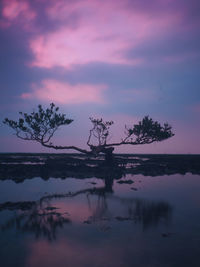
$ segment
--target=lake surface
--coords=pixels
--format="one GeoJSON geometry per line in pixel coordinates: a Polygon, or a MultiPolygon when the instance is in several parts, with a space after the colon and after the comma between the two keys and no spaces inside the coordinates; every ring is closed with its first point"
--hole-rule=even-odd
{"type": "Polygon", "coordinates": [[[121,266],[130,267],[136,266],[155,267],[182,267],[187,266],[200,267],[200,175],[185,174],[168,175],[154,177],[128,174],[119,180],[111,181],[109,186],[104,184],[104,180],[95,178],[86,179],[66,178],[68,179],[51,178],[46,181],[38,177],[17,183],[11,180],[0,181],[0,266],[41,267],[65,266],[117,267],[121,266]]]}

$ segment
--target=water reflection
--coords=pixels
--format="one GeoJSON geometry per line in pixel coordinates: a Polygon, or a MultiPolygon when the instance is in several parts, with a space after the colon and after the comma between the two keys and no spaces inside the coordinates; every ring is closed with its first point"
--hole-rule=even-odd
{"type": "Polygon", "coordinates": [[[16,202],[18,203],[7,202],[0,205],[0,210],[4,210],[6,209],[13,210],[17,210],[11,218],[4,223],[0,225],[1,231],[5,231],[14,228],[18,231],[25,232],[23,233],[30,232],[35,234],[35,238],[44,237],[50,241],[56,239],[56,232],[58,228],[62,228],[66,224],[70,223],[72,221],[68,218],[68,214],[59,212],[57,208],[52,206],[46,199],[42,201],[34,202],[16,202]]]}
{"type": "MultiPolygon", "coordinates": [[[[36,238],[44,238],[50,241],[55,240],[58,229],[62,228],[66,225],[73,222],[73,217],[67,212],[63,212],[59,205],[64,198],[66,210],[72,205],[71,201],[74,197],[76,201],[81,202],[86,199],[87,210],[89,211],[89,216],[86,218],[82,218],[79,223],[92,224],[104,221],[108,221],[112,223],[116,221],[120,222],[129,221],[135,224],[141,224],[144,230],[149,228],[158,226],[160,224],[169,224],[172,214],[172,207],[167,202],[157,201],[150,201],[140,198],[119,196],[114,194],[113,187],[113,180],[110,176],[105,182],[104,187],[95,187],[62,194],[52,194],[46,195],[37,201],[13,202],[7,202],[0,204],[0,211],[8,210],[13,211],[14,215],[9,219],[0,225],[2,231],[4,232],[13,228],[21,232],[26,232],[33,233],[36,238]]],[[[73,212],[79,213],[78,209],[73,212]]]]}
{"type": "Polygon", "coordinates": [[[112,178],[103,182],[99,179],[56,179],[52,178],[47,181],[37,178],[18,184],[11,181],[1,182],[0,189],[1,200],[0,209],[0,262],[2,266],[43,267],[65,266],[84,267],[88,266],[97,267],[130,267],[134,266],[141,267],[152,266],[156,267],[165,266],[187,267],[188,266],[199,267],[199,243],[200,239],[199,190],[200,181],[199,176],[188,175],[184,176],[179,175],[160,177],[146,177],[141,175],[135,176],[128,175],[121,179],[124,183],[117,183],[114,175],[106,176],[112,178]],[[139,190],[130,190],[134,187],[139,190]],[[64,189],[66,193],[62,194],[64,189]],[[14,202],[5,202],[9,200],[14,202]]]}

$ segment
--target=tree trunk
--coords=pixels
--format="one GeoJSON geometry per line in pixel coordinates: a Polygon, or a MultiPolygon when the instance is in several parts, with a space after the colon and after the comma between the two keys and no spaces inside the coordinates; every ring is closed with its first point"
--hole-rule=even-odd
{"type": "Polygon", "coordinates": [[[106,177],[104,180],[105,186],[105,192],[110,193],[114,192],[113,191],[112,186],[113,188],[113,177],[108,177],[110,176],[106,177]]]}
{"type": "Polygon", "coordinates": [[[105,148],[103,152],[105,155],[105,162],[107,166],[112,166],[114,163],[114,153],[113,155],[114,148],[112,147],[108,148],[105,148]]]}

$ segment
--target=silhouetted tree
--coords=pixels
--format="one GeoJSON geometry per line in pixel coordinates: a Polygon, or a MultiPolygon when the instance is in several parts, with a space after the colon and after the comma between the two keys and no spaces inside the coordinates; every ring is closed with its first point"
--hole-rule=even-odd
{"type": "Polygon", "coordinates": [[[110,128],[114,122],[112,121],[103,121],[103,118],[99,119],[89,118],[93,126],[89,133],[87,144],[89,146],[89,150],[84,149],[74,146],[62,146],[54,145],[51,141],[51,139],[60,126],[72,124],[73,120],[66,118],[66,115],[59,113],[59,107],[56,107],[54,103],[50,103],[50,108],[45,109],[40,105],[38,105],[38,110],[31,113],[30,114],[19,112],[20,116],[18,121],[11,120],[6,117],[3,122],[9,126],[14,130],[17,137],[24,140],[30,140],[35,141],[48,148],[59,149],[71,149],[83,153],[96,156],[101,153],[105,153],[105,158],[107,163],[111,164],[113,160],[113,155],[114,147],[124,145],[135,145],[148,144],[165,140],[175,135],[171,132],[172,127],[166,122],[163,126],[156,121],[153,121],[149,116],[145,116],[139,123],[134,125],[131,127],[125,126],[125,137],[121,139],[121,141],[114,143],[109,143],[110,137],[110,128]]]}

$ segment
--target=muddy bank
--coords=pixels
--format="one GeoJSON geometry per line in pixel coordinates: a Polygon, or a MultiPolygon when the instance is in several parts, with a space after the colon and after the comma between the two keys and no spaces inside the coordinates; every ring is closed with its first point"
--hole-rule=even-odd
{"type": "Polygon", "coordinates": [[[48,179],[51,177],[60,178],[64,179],[68,177],[85,178],[95,177],[103,179],[110,177],[117,180],[126,174],[141,174],[147,176],[171,175],[176,173],[183,174],[189,173],[196,174],[200,174],[200,155],[147,155],[125,154],[119,154],[115,155],[115,166],[108,166],[104,164],[103,156],[96,158],[88,158],[87,156],[80,154],[0,154],[0,179],[3,180],[11,179],[17,182],[21,182],[26,179],[30,179],[36,177],[41,177],[44,179],[48,179]]]}

